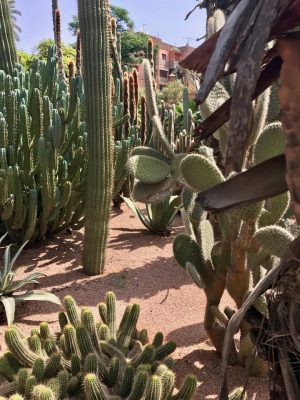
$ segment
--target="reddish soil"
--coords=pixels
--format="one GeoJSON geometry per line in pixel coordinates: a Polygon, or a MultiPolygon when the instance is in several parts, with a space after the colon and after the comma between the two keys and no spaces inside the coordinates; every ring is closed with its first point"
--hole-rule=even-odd
{"type": "MultiPolygon", "coordinates": [[[[28,273],[34,269],[47,275],[40,280],[39,288],[55,293],[62,299],[67,294],[73,295],[80,306],[88,305],[96,312],[96,303],[103,301],[106,291],[113,290],[116,294],[119,305],[118,309],[119,319],[127,302],[136,302],[141,305],[140,328],[148,328],[150,340],[156,332],[161,330],[167,339],[176,339],[178,347],[175,354],[177,379],[178,384],[188,372],[197,375],[199,386],[195,400],[216,399],[220,386],[221,362],[207,339],[203,326],[203,317],[205,305],[205,294],[194,285],[188,275],[176,265],[172,255],[172,240],[175,234],[182,229],[179,217],[175,224],[176,226],[169,237],[156,236],[145,230],[137,219],[123,206],[124,211],[113,210],[105,274],[99,277],[87,277],[82,273],[81,266],[82,232],[76,232],[71,235],[66,233],[44,244],[25,249],[20,261],[25,265],[24,272],[28,273]]],[[[28,302],[17,309],[16,323],[25,333],[29,333],[32,328],[42,321],[47,321],[54,330],[58,328],[57,315],[60,307],[47,303],[28,302]]],[[[267,381],[251,378],[248,383],[248,399],[265,400],[269,399],[267,381]]],[[[239,367],[229,367],[228,377],[231,388],[242,385],[247,381],[245,371],[239,367]]],[[[5,348],[3,337],[5,326],[1,325],[0,330],[0,340],[1,350],[5,348]]],[[[232,304],[229,298],[224,298],[224,304],[232,304]]]]}

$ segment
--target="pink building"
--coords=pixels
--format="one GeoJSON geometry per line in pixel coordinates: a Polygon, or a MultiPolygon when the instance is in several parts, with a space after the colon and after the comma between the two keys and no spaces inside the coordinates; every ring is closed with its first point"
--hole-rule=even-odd
{"type": "MultiPolygon", "coordinates": [[[[149,37],[152,39],[154,46],[157,45],[159,46],[159,52],[157,60],[156,71],[156,78],[157,88],[161,89],[169,83],[172,79],[176,79],[176,72],[180,70],[179,66],[179,62],[189,55],[195,49],[189,45],[178,47],[172,45],[164,42],[159,38],[150,35],[149,37]]],[[[140,86],[144,88],[144,81],[143,76],[142,65],[138,65],[137,67],[139,74],[140,86]]]]}

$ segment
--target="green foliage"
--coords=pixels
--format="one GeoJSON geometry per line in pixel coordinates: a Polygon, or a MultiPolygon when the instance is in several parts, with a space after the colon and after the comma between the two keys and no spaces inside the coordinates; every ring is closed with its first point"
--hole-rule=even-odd
{"type": "Polygon", "coordinates": [[[35,55],[28,53],[22,50],[17,50],[17,54],[19,62],[26,70],[29,70],[31,68],[33,61],[35,57],[35,55]]]}
{"type": "Polygon", "coordinates": [[[123,65],[134,66],[142,62],[145,57],[147,53],[148,35],[142,32],[125,31],[121,36],[122,46],[122,61],[123,65]]]}
{"type": "MultiPolygon", "coordinates": [[[[15,264],[26,243],[16,252],[13,258],[11,258],[11,246],[6,247],[2,265],[0,269],[0,303],[4,309],[6,316],[8,325],[12,325],[14,321],[15,315],[16,302],[29,301],[33,300],[38,301],[49,301],[59,305],[61,304],[59,298],[53,294],[33,291],[28,291],[22,294],[18,294],[19,291],[24,291],[28,285],[38,283],[37,279],[46,276],[43,274],[38,272],[34,272],[25,276],[26,277],[21,280],[16,281],[16,273],[18,269],[15,264]]],[[[0,239],[0,243],[2,242],[5,236],[0,239]]]]}
{"type": "Polygon", "coordinates": [[[171,105],[180,103],[182,101],[184,85],[182,84],[180,80],[177,80],[170,82],[163,88],[161,96],[162,98],[166,103],[171,105]]]}
{"type": "Polygon", "coordinates": [[[116,22],[116,31],[120,33],[121,33],[128,29],[133,29],[134,27],[134,23],[132,19],[130,18],[128,10],[118,6],[115,6],[111,4],[110,7],[110,13],[113,18],[115,18],[116,22]]]}
{"type": "Polygon", "coordinates": [[[73,15],[72,18],[71,22],[68,23],[68,29],[70,33],[74,36],[76,36],[79,28],[79,24],[78,17],[77,15],[73,15]]]}
{"type": "MultiPolygon", "coordinates": [[[[122,61],[122,65],[127,65],[133,67],[137,64],[139,64],[146,55],[147,51],[148,35],[142,32],[133,32],[134,23],[130,17],[128,11],[121,7],[110,5],[110,13],[111,17],[115,19],[116,25],[116,32],[120,38],[122,44],[121,51],[122,61]]],[[[78,17],[73,15],[72,20],[69,24],[69,30],[75,37],[79,26],[78,17]]]]}
{"type": "Polygon", "coordinates": [[[285,148],[286,141],[284,136],[282,133],[282,124],[278,121],[267,125],[261,134],[258,139],[255,147],[254,158],[256,164],[260,163],[268,159],[276,156],[283,153],[285,148]]]}
{"type": "MultiPolygon", "coordinates": [[[[36,45],[35,49],[35,53],[34,55],[41,60],[47,60],[48,56],[48,48],[56,44],[55,43],[53,39],[45,39],[43,40],[42,40],[36,45]]],[[[68,71],[68,65],[70,61],[75,61],[76,53],[76,51],[73,46],[67,45],[62,43],[62,47],[63,61],[65,71],[68,71]]]]}
{"type": "Polygon", "coordinates": [[[169,228],[179,211],[181,207],[181,201],[180,196],[172,196],[164,199],[163,201],[155,203],[145,204],[145,212],[141,211],[137,205],[133,200],[129,198],[123,197],[124,201],[134,214],[139,218],[142,223],[150,232],[158,234],[166,234],[170,232],[169,228]]]}
{"type": "Polygon", "coordinates": [[[0,358],[0,370],[6,381],[0,387],[1,396],[9,396],[18,392],[25,400],[38,399],[62,399],[70,397],[78,399],[82,398],[93,399],[113,399],[150,400],[173,400],[177,399],[186,400],[192,399],[195,393],[197,381],[193,375],[188,375],[178,393],[173,395],[175,387],[175,374],[167,365],[171,364],[170,354],[177,348],[173,340],[163,344],[163,335],[158,332],[152,343],[148,343],[146,329],[140,331],[136,328],[140,310],[137,304],[127,306],[119,326],[116,326],[116,300],[113,292],[108,292],[104,303],[99,303],[100,321],[95,321],[92,311],[87,307],[80,309],[69,295],[65,300],[65,318],[69,321],[58,334],[54,335],[46,323],[42,323],[27,340],[15,326],[9,328],[5,333],[5,339],[8,349],[0,358]],[[108,334],[106,338],[103,334],[104,328],[108,334]],[[38,346],[31,345],[34,340],[38,346]]]}
{"type": "MultiPolygon", "coordinates": [[[[134,27],[134,23],[132,19],[130,18],[128,10],[118,6],[110,5],[110,15],[115,19],[116,23],[116,29],[117,33],[122,33],[128,29],[133,29],[134,27]]],[[[78,17],[73,15],[72,20],[68,25],[69,32],[75,36],[79,27],[79,24],[78,17]]]]}

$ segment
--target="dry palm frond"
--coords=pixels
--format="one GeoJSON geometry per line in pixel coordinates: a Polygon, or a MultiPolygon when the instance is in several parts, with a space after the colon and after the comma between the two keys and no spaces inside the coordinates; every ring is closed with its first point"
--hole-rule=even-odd
{"type": "Polygon", "coordinates": [[[234,90],[230,106],[231,110],[230,133],[228,141],[226,160],[228,170],[240,170],[243,151],[247,137],[247,127],[249,112],[260,74],[266,46],[268,42],[299,25],[300,17],[300,0],[275,0],[271,1],[259,0],[255,1],[249,0],[241,0],[226,21],[223,29],[218,32],[181,62],[181,66],[201,73],[205,72],[204,79],[197,97],[199,102],[203,102],[218,79],[226,72],[237,72],[234,90]]]}
{"type": "Polygon", "coordinates": [[[17,23],[16,20],[17,20],[16,15],[21,15],[21,12],[15,8],[15,0],[8,0],[9,5],[11,14],[11,16],[13,27],[15,38],[18,42],[20,39],[18,34],[21,32],[21,29],[17,23]]]}

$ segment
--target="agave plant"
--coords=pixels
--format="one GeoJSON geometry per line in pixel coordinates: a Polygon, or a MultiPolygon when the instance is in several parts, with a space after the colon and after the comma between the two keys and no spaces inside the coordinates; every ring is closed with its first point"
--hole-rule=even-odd
{"type": "MultiPolygon", "coordinates": [[[[8,325],[14,324],[16,302],[37,300],[38,301],[48,301],[58,305],[62,304],[61,303],[58,297],[50,293],[30,291],[19,294],[15,294],[16,292],[23,291],[29,284],[40,283],[36,280],[46,275],[36,272],[29,274],[22,280],[15,280],[16,272],[20,267],[15,267],[16,261],[25,246],[27,242],[25,242],[18,250],[12,259],[11,256],[11,245],[7,246],[4,253],[3,263],[0,269],[0,314],[3,310],[5,312],[8,325]]],[[[2,242],[6,235],[0,238],[0,244],[2,242]]]]}
{"type": "Polygon", "coordinates": [[[176,195],[165,198],[163,201],[156,203],[145,203],[146,213],[142,212],[132,198],[123,197],[124,201],[131,210],[140,220],[145,227],[151,232],[157,234],[168,234],[170,231],[170,226],[178,213],[181,207],[181,200],[180,196],[176,195]]]}

